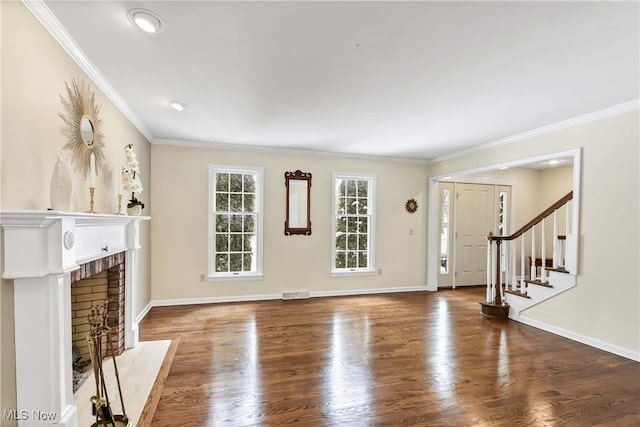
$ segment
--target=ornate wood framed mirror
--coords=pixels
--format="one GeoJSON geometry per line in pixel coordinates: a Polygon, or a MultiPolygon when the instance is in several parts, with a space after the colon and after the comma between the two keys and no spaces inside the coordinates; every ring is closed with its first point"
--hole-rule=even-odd
{"type": "Polygon", "coordinates": [[[286,202],[286,214],[284,230],[284,235],[311,235],[311,229],[310,208],[311,182],[312,174],[297,170],[294,172],[285,172],[286,202]]]}

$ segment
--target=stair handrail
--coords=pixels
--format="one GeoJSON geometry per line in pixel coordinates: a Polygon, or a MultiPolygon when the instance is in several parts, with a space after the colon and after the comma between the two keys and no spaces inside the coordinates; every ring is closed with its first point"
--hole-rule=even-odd
{"type": "MultiPolygon", "coordinates": [[[[573,191],[571,191],[554,203],[522,227],[512,234],[508,236],[495,235],[491,232],[487,235],[488,245],[487,244],[488,254],[488,265],[490,265],[490,260],[492,257],[492,251],[491,246],[494,241],[496,244],[496,260],[495,283],[490,282],[488,270],[487,297],[487,302],[479,302],[482,306],[482,314],[494,317],[508,317],[509,310],[509,306],[504,299],[504,289],[501,278],[501,245],[503,241],[510,241],[518,238],[542,221],[573,198],[573,191]],[[493,294],[493,302],[489,297],[493,294]]],[[[544,260],[543,262],[543,272],[544,270],[544,260]]]]}
{"type": "Polygon", "coordinates": [[[487,236],[487,239],[491,241],[508,241],[513,240],[519,237],[526,232],[530,230],[534,226],[553,213],[557,209],[558,209],[564,205],[573,198],[573,191],[571,191],[554,203],[522,227],[512,234],[507,236],[493,235],[492,234],[487,236]]]}

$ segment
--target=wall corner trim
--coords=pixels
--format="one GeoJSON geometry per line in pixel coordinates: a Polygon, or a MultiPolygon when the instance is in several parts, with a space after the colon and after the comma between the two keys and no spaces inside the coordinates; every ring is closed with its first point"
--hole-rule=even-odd
{"type": "Polygon", "coordinates": [[[152,302],[149,302],[141,311],[136,317],[136,323],[140,323],[146,316],[151,309],[153,307],[152,302]]]}

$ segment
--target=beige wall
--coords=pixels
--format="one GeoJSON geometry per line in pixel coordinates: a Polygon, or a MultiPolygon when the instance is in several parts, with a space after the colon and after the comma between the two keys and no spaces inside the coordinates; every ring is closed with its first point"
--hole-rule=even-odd
{"type": "Polygon", "coordinates": [[[580,269],[576,287],[522,314],[534,320],[638,354],[640,350],[640,289],[638,285],[639,233],[640,198],[637,189],[639,181],[639,117],[637,111],[632,111],[511,144],[432,164],[428,167],[431,176],[440,176],[576,148],[583,147],[581,190],[581,218],[580,269]]]}
{"type": "MultiPolygon", "coordinates": [[[[573,189],[573,166],[565,166],[561,167],[541,170],[537,200],[539,205],[539,213],[557,201],[573,189]]],[[[557,220],[558,234],[561,235],[571,234],[566,229],[566,210],[568,205],[571,216],[571,202],[557,210],[557,220]]],[[[545,224],[546,248],[545,258],[551,258],[553,253],[553,223],[550,217],[545,224]]],[[[541,255],[540,249],[538,255],[541,255]]]]}
{"type": "Polygon", "coordinates": [[[152,263],[152,300],[280,294],[284,290],[339,291],[424,285],[426,278],[426,220],[425,197],[427,177],[425,165],[340,158],[176,147],[153,145],[152,150],[152,197],[154,204],[152,263]],[[207,272],[208,168],[209,164],[263,167],[265,184],[264,221],[264,279],[255,281],[200,282],[200,275],[207,272]],[[382,269],[382,275],[348,277],[334,277],[330,276],[331,254],[331,204],[333,171],[376,174],[376,267],[382,269]],[[285,209],[284,172],[297,170],[312,173],[311,206],[312,236],[285,236],[283,232],[285,209]],[[421,206],[415,214],[406,213],[404,205],[408,198],[415,198],[421,206]]]}
{"type": "Polygon", "coordinates": [[[572,190],[573,186],[573,166],[564,166],[562,167],[544,169],[539,172],[539,186],[537,198],[540,210],[543,210],[558,200],[572,190]]]}
{"type": "MultiPolygon", "coordinates": [[[[16,209],[32,209],[43,210],[49,207],[49,188],[54,165],[58,155],[63,153],[64,138],[59,131],[63,124],[57,113],[63,111],[59,96],[65,92],[65,82],[70,82],[72,78],[89,82],[88,78],[68,55],[20,2],[2,2],[1,25],[1,104],[1,208],[5,210],[16,209]]],[[[98,212],[114,212],[116,198],[111,182],[112,174],[124,161],[124,145],[133,143],[141,165],[142,178],[145,189],[140,198],[149,205],[143,213],[151,215],[149,183],[150,171],[150,145],[100,90],[92,84],[104,126],[108,172],[98,178],[96,188],[96,208],[98,212]]],[[[2,320],[1,340],[2,392],[1,409],[15,409],[15,381],[13,353],[13,307],[12,282],[3,280],[1,292],[2,320]]],[[[142,248],[139,257],[142,267],[137,276],[138,284],[136,306],[138,313],[150,300],[150,227],[148,223],[142,223],[142,248]]],[[[75,211],[84,211],[88,206],[88,191],[86,183],[77,177],[75,184],[77,189],[75,211]]]]}

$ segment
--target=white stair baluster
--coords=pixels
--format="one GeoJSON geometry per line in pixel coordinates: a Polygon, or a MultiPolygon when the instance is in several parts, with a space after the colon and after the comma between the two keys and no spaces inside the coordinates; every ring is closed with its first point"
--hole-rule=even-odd
{"type": "Polygon", "coordinates": [[[510,247],[510,262],[511,270],[510,268],[511,274],[511,282],[514,290],[518,290],[519,286],[517,279],[516,257],[517,253],[516,246],[516,241],[514,240],[509,241],[510,247]]]}
{"type": "Polygon", "coordinates": [[[526,289],[524,280],[526,276],[525,271],[525,243],[524,234],[520,236],[521,248],[521,253],[520,272],[521,276],[520,285],[520,292],[524,293],[526,289]]]}
{"type": "Polygon", "coordinates": [[[510,284],[509,275],[509,246],[508,241],[503,241],[503,253],[505,275],[504,278],[505,283],[504,286],[505,289],[509,289],[509,282],[510,284]]]}
{"type": "Polygon", "coordinates": [[[530,279],[532,280],[536,279],[536,268],[535,264],[536,258],[536,245],[535,224],[531,229],[532,232],[531,237],[531,254],[530,261],[531,259],[530,274],[530,279]]]}
{"type": "Polygon", "coordinates": [[[545,219],[543,218],[541,222],[541,280],[543,283],[547,283],[546,276],[546,247],[545,224],[545,219]]]}
{"type": "Polygon", "coordinates": [[[570,233],[570,205],[572,205],[572,201],[568,201],[565,205],[565,238],[563,246],[562,260],[562,264],[563,268],[566,268],[567,250],[568,250],[567,239],[570,233]]]}
{"type": "Polygon", "coordinates": [[[553,256],[552,254],[553,261],[553,265],[552,263],[553,268],[557,268],[558,266],[558,258],[559,254],[558,251],[559,241],[558,237],[557,214],[557,208],[553,213],[553,256]]]}

